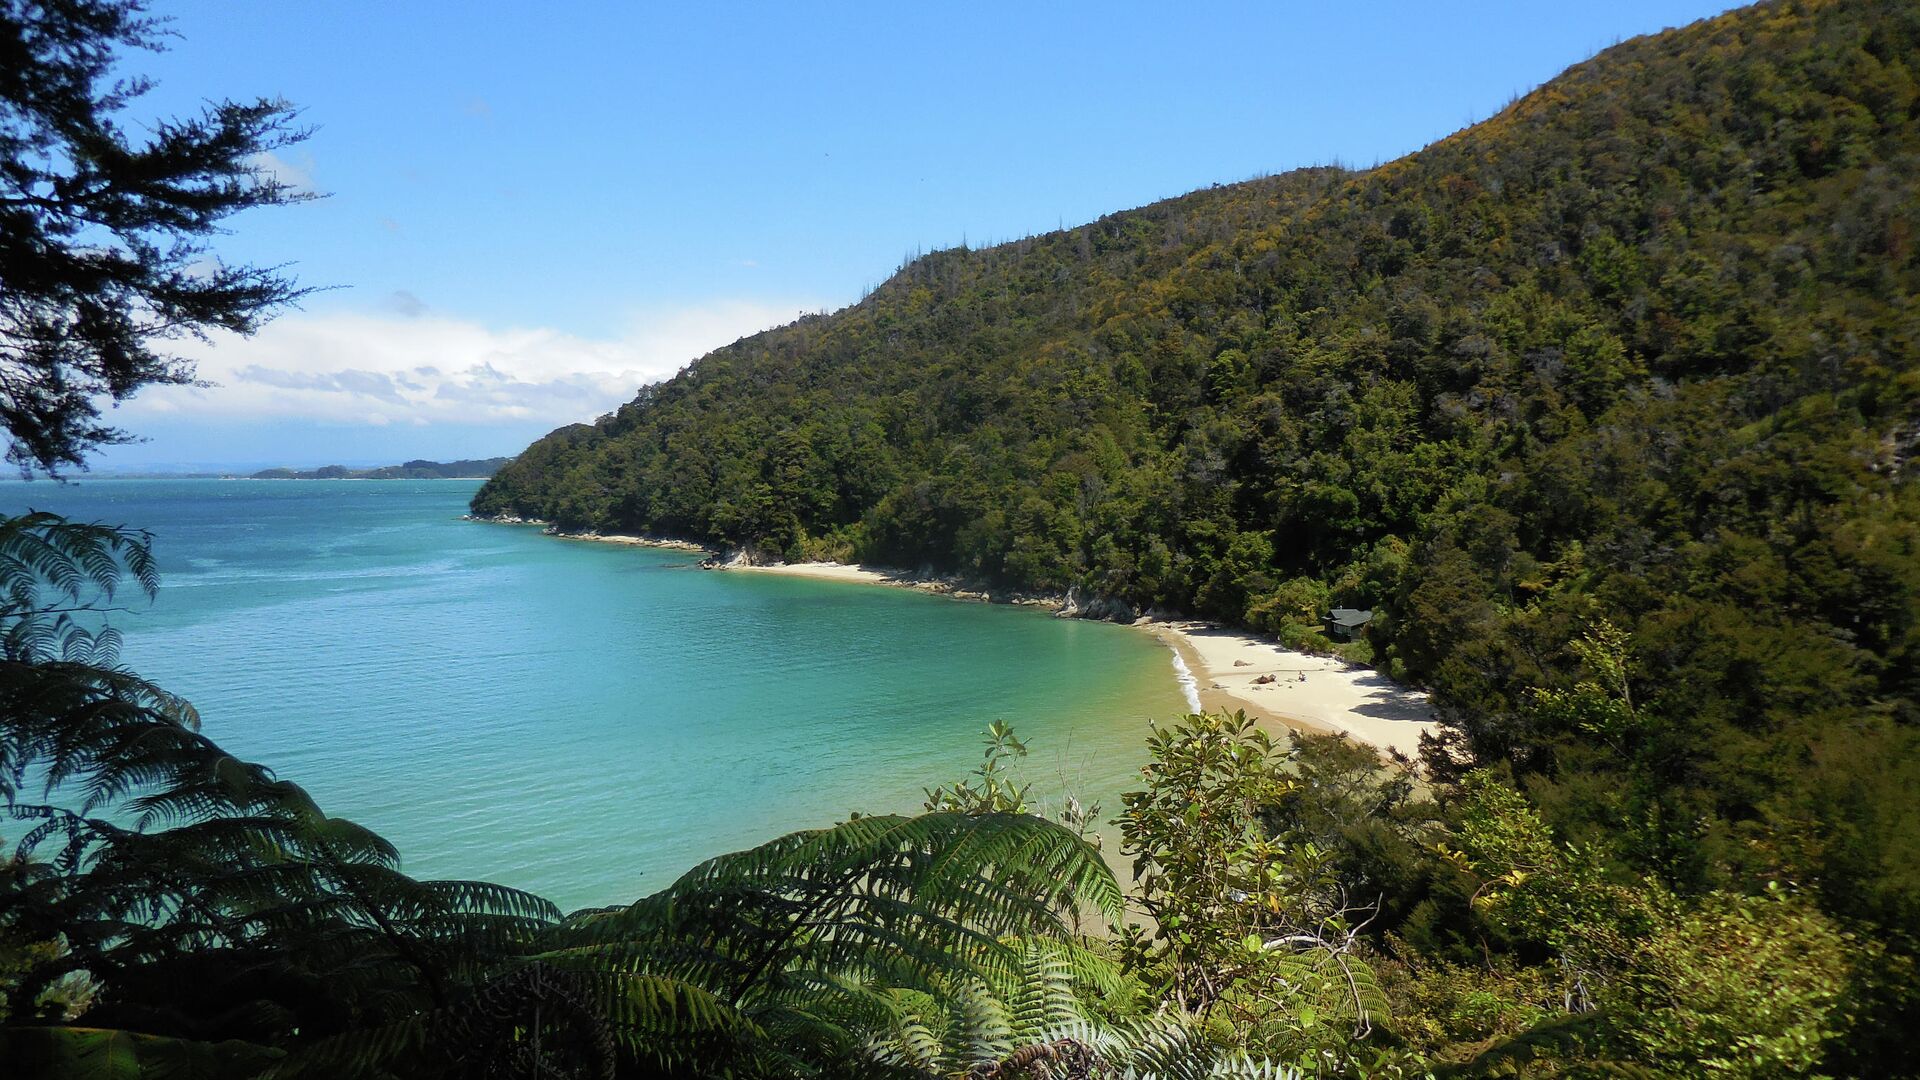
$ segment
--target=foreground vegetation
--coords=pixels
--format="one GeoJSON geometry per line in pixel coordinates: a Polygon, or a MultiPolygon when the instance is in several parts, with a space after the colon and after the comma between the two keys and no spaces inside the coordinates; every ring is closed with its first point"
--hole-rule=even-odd
{"type": "MultiPolygon", "coordinates": [[[[1091,808],[1054,823],[1028,812],[1012,731],[996,726],[979,772],[929,794],[924,815],[858,818],[709,861],[651,898],[579,913],[489,882],[415,881],[380,837],[321,811],[297,785],[221,751],[187,703],[115,666],[115,635],[90,614],[157,582],[143,536],[39,515],[0,520],[0,786],[15,833],[0,872],[0,1064],[44,1076],[1020,1076],[1907,1075],[1920,1000],[1920,746],[1920,521],[1913,478],[1920,10],[1872,0],[1772,3],[1614,49],[1423,154],[1362,174],[1327,169],[1217,189],[1013,246],[920,259],[860,305],[722,349],[605,420],[543,439],[481,491],[475,509],[714,540],[791,555],[851,555],[1208,614],[1302,642],[1329,601],[1371,607],[1381,663],[1433,687],[1449,729],[1415,773],[1337,739],[1270,740],[1240,716],[1186,716],[1157,730],[1141,786],[1119,811],[1131,896],[1087,837],[1091,808]]],[[[224,215],[297,197],[260,172],[258,154],[298,137],[284,103],[223,104],[139,147],[112,118],[139,86],[107,87],[118,47],[152,45],[156,29],[126,0],[0,2],[0,420],[22,468],[59,469],[122,434],[100,425],[96,399],[192,376],[151,343],[183,329],[249,329],[299,291],[269,269],[185,273],[224,215]]]]}
{"type": "Polygon", "coordinates": [[[0,522],[0,576],[5,579],[0,791],[25,834],[0,872],[0,1058],[45,1076],[1158,1076],[1500,1075],[1503,1070],[1652,1069],[1664,1074],[1765,1076],[1807,1072],[1849,1052],[1876,989],[1885,990],[1887,956],[1792,885],[1683,895],[1658,878],[1625,876],[1596,848],[1560,843],[1509,780],[1483,769],[1433,795],[1367,748],[1326,736],[1277,746],[1243,716],[1194,715],[1156,732],[1142,790],[1125,797],[1121,845],[1138,881],[1131,904],[1087,833],[1097,809],[1057,824],[1032,815],[1014,771],[1026,748],[1000,724],[975,775],[931,792],[923,815],[860,817],[712,860],[635,904],[563,914],[541,898],[484,882],[412,880],[380,837],[320,811],[298,786],[221,751],[186,703],[112,665],[113,634],[76,625],[69,611],[97,607],[127,583],[153,589],[152,563],[138,535],[37,515],[0,522]]]}

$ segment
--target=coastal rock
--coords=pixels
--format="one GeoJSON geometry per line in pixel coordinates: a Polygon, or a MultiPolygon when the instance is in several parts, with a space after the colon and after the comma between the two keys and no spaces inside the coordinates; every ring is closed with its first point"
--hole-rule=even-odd
{"type": "Polygon", "coordinates": [[[1079,618],[1119,622],[1132,622],[1140,615],[1132,605],[1113,597],[1093,597],[1081,600],[1077,588],[1070,588],[1057,614],[1061,618],[1079,618]]]}

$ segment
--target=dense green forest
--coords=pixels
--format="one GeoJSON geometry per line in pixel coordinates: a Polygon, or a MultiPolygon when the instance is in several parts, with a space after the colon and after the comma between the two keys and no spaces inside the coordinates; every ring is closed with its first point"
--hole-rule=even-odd
{"type": "MultiPolygon", "coordinates": [[[[1449,731],[1427,762],[1443,783],[1491,767],[1521,786],[1548,826],[1615,875],[1641,875],[1691,897],[1789,882],[1906,965],[1920,930],[1920,495],[1909,459],[1920,440],[1920,122],[1920,9],[1907,2],[1769,3],[1607,49],[1477,125],[1408,157],[1364,172],[1322,168],[1221,187],[991,249],[943,251],[911,262],[860,303],[716,350],[593,425],[566,427],[534,444],[477,495],[474,509],[731,545],[779,558],[834,557],[954,571],[1016,589],[1067,590],[1208,616],[1309,645],[1329,603],[1375,609],[1369,645],[1382,668],[1433,689],[1449,731]]],[[[1478,947],[1410,893],[1401,931],[1421,954],[1463,961],[1478,947]]]]}
{"type": "Polygon", "coordinates": [[[421,459],[410,460],[401,464],[371,468],[354,468],[332,465],[310,470],[279,468],[264,470],[251,474],[252,479],[409,479],[486,478],[492,476],[513,459],[506,457],[463,459],[447,462],[440,462],[421,459]]]}
{"type": "MultiPolygon", "coordinates": [[[[1138,788],[1118,807],[1119,851],[1098,851],[1091,807],[1043,820],[1028,805],[1015,729],[995,723],[977,771],[928,793],[923,814],[856,817],[709,860],[651,897],[577,913],[490,882],[414,880],[386,840],[322,810],[294,781],[223,751],[189,703],[121,668],[106,612],[161,585],[145,534],[38,514],[0,519],[0,791],[10,846],[0,859],[0,1073],[39,1077],[1014,1077],[1913,1076],[1920,1007],[1920,679],[1915,260],[1920,208],[1920,8],[1882,0],[1768,3],[1606,51],[1469,131],[1373,171],[1316,170],[1210,190],[1042,238],[916,260],[859,305],[738,342],[603,420],[547,436],[481,490],[474,510],[681,536],[791,557],[851,556],[1208,615],[1307,644],[1327,603],[1372,606],[1376,662],[1435,689],[1448,734],[1409,768],[1337,737],[1274,741],[1243,716],[1189,715],[1155,725],[1138,788]]],[[[113,80],[160,33],[135,0],[0,0],[0,414],[13,462],[51,472],[124,435],[101,425],[94,395],[189,379],[142,313],[188,328],[249,328],[299,292],[267,268],[184,274],[225,215],[296,199],[258,164],[288,136],[289,105],[227,102],[138,143],[114,117],[139,86],[113,80]]]]}

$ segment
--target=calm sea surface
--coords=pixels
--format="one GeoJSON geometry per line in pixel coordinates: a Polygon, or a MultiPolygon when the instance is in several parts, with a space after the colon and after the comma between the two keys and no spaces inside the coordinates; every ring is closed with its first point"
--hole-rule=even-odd
{"type": "Polygon", "coordinates": [[[902,590],[696,569],[689,554],[554,540],[533,529],[460,521],[477,481],[89,480],[61,487],[43,482],[0,485],[0,512],[36,509],[151,530],[164,577],[158,601],[112,617],[126,636],[122,662],[199,705],[207,735],[306,787],[329,812],[365,823],[396,843],[415,876],[486,878],[533,890],[567,907],[620,902],[657,889],[702,858],[858,812],[917,810],[925,787],[959,778],[978,764],[982,728],[1008,718],[1033,750],[1022,771],[1046,802],[1068,789],[1099,802],[1111,818],[1145,758],[1146,720],[1185,712],[1165,647],[1126,627],[1051,618],[1032,610],[956,602],[902,590]]]}

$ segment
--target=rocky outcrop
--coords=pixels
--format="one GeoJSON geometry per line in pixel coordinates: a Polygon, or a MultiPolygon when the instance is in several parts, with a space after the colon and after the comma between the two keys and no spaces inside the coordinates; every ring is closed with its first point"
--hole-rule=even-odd
{"type": "Polygon", "coordinates": [[[1130,604],[1117,598],[1099,596],[1082,598],[1077,587],[1069,589],[1056,615],[1063,618],[1079,618],[1126,623],[1134,622],[1141,614],[1130,604]]]}

